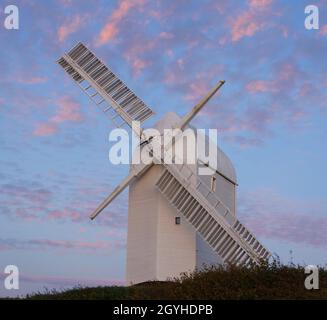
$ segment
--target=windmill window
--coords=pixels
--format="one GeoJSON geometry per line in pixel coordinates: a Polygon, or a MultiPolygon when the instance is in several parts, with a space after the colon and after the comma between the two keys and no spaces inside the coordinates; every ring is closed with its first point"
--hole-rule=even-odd
{"type": "Polygon", "coordinates": [[[213,176],[211,178],[211,189],[214,193],[216,190],[216,178],[217,177],[213,176]]]}
{"type": "Polygon", "coordinates": [[[179,217],[175,217],[175,223],[176,225],[180,225],[181,223],[181,218],[179,217]]]}

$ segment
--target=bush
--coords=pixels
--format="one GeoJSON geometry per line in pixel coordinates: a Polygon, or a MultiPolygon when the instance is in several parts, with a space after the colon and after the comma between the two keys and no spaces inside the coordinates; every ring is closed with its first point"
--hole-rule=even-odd
{"type": "Polygon", "coordinates": [[[181,299],[208,299],[212,300],[241,299],[327,299],[327,270],[323,268],[319,268],[319,290],[306,290],[304,286],[304,282],[306,275],[302,266],[288,265],[290,266],[281,265],[278,260],[271,263],[263,263],[259,266],[253,265],[249,267],[232,265],[222,266],[205,266],[200,270],[196,270],[190,273],[184,273],[179,277],[163,282],[158,281],[145,283],[127,287],[120,287],[116,286],[110,287],[85,288],[79,287],[70,290],[59,292],[55,291],[35,294],[25,298],[29,299],[98,299],[105,300],[128,299],[136,300],[138,299],[161,300],[170,299],[174,300],[181,299]]]}

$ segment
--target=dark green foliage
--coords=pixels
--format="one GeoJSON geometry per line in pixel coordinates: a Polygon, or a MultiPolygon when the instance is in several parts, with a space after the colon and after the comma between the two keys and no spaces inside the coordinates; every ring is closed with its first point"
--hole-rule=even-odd
{"type": "Polygon", "coordinates": [[[40,292],[26,297],[26,299],[33,300],[94,300],[118,300],[129,299],[128,294],[129,288],[121,286],[113,286],[109,287],[97,287],[93,288],[85,287],[76,287],[72,289],[59,292],[55,290],[48,291],[41,293],[40,292]]]}
{"type": "Polygon", "coordinates": [[[270,264],[264,263],[260,266],[244,267],[237,267],[232,265],[226,266],[206,266],[203,270],[181,275],[180,277],[166,282],[149,282],[128,287],[119,287],[77,288],[61,292],[48,292],[35,294],[26,298],[28,299],[137,299],[155,299],[159,300],[166,299],[243,299],[327,299],[327,269],[320,268],[319,277],[320,290],[306,290],[304,286],[305,275],[303,267],[294,265],[288,266],[282,265],[277,261],[270,264]]]}

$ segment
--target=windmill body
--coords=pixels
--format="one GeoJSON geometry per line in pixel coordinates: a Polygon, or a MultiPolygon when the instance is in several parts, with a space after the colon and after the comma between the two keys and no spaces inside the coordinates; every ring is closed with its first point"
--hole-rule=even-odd
{"type": "MultiPolygon", "coordinates": [[[[132,183],[129,188],[128,234],[127,243],[127,257],[126,278],[128,283],[137,283],[152,280],[164,280],[177,276],[186,271],[191,271],[204,265],[221,264],[222,260],[179,212],[167,202],[166,198],[156,189],[156,184],[164,169],[163,165],[155,165],[139,179],[132,183]]],[[[234,167],[226,155],[218,147],[217,154],[217,172],[212,171],[212,175],[201,176],[208,188],[213,187],[211,178],[215,178],[215,192],[217,196],[225,199],[235,215],[236,177],[234,167]]],[[[173,127],[182,120],[174,112],[169,112],[153,126],[160,131],[173,127]]]]}
{"type": "MultiPolygon", "coordinates": [[[[127,252],[127,283],[136,283],[154,280],[165,280],[206,264],[229,263],[246,265],[270,258],[270,253],[236,217],[236,175],[233,165],[226,155],[218,147],[214,158],[215,168],[209,167],[211,161],[207,162],[197,157],[195,163],[190,165],[184,161],[171,163],[162,158],[154,158],[155,162],[131,165],[129,174],[122,181],[91,215],[91,220],[98,216],[125,188],[129,187],[129,206],[127,252]],[[199,167],[206,167],[210,173],[205,175],[199,175],[199,167]]],[[[82,43],[79,43],[58,60],[59,65],[64,69],[88,96],[113,122],[118,127],[129,126],[140,138],[140,149],[152,152],[156,137],[149,136],[145,131],[134,130],[133,121],[143,122],[155,113],[82,43]]],[[[180,129],[183,133],[193,118],[222,86],[225,81],[219,81],[217,85],[187,114],[182,118],[171,112],[159,120],[155,126],[161,137],[164,129],[180,129]]],[[[178,139],[182,139],[180,134],[175,140],[162,146],[163,154],[171,152],[178,139]]],[[[197,133],[197,142],[207,143],[206,136],[197,133]]]]}

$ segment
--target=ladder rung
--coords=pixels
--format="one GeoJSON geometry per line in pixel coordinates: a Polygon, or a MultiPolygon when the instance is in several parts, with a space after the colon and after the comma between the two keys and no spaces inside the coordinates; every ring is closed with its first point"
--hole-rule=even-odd
{"type": "Polygon", "coordinates": [[[113,120],[119,116],[119,114],[117,113],[112,117],[110,118],[113,120]]]}
{"type": "Polygon", "coordinates": [[[113,107],[110,106],[105,109],[102,111],[105,113],[111,109],[113,107]]]}

